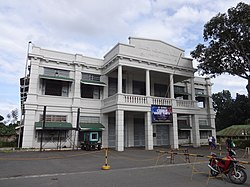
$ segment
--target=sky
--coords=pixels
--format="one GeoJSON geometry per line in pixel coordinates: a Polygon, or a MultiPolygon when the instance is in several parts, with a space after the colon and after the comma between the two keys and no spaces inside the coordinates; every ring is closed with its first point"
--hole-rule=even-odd
{"type": "MultiPolygon", "coordinates": [[[[203,42],[203,32],[204,24],[220,12],[225,13],[228,8],[234,7],[241,1],[235,0],[41,0],[0,0],[0,110],[0,115],[5,116],[13,109],[20,108],[19,79],[24,76],[25,65],[27,54],[28,42],[31,40],[33,45],[43,48],[92,57],[102,58],[112,47],[118,43],[123,43],[128,44],[128,36],[147,38],[161,40],[184,50],[187,57],[190,57],[190,51],[194,50],[196,45],[203,42]]],[[[243,79],[228,75],[221,75],[211,80],[213,84],[212,91],[214,94],[223,90],[230,90],[232,97],[236,97],[236,93],[247,94],[245,87],[247,85],[247,81],[243,79]]],[[[250,3],[250,0],[242,0],[241,2],[250,3]]],[[[194,68],[198,64],[194,60],[194,68]]]]}

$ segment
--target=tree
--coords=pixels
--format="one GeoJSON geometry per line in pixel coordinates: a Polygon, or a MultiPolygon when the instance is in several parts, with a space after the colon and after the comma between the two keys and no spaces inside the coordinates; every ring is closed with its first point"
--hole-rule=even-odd
{"type": "Polygon", "coordinates": [[[213,101],[213,106],[216,112],[215,125],[216,123],[216,130],[220,130],[232,125],[232,115],[231,115],[233,112],[232,108],[233,102],[231,95],[231,94],[228,90],[224,90],[221,92],[219,92],[212,95],[213,101]]]}
{"type": "Polygon", "coordinates": [[[250,100],[244,95],[237,94],[236,99],[232,99],[231,94],[228,90],[224,90],[221,92],[219,92],[212,95],[213,101],[213,106],[216,112],[216,116],[215,120],[216,126],[216,130],[220,130],[232,125],[239,125],[246,124],[249,119],[250,113],[250,100]]]}
{"type": "Polygon", "coordinates": [[[202,75],[209,74],[213,77],[226,73],[228,73],[235,76],[235,75],[248,80],[248,85],[246,86],[248,93],[248,97],[250,97],[250,15],[250,5],[241,2],[235,7],[228,9],[227,13],[219,14],[211,19],[208,23],[205,24],[203,33],[204,43],[206,44],[198,44],[195,50],[191,52],[191,56],[196,59],[199,63],[198,70],[202,75]]]}

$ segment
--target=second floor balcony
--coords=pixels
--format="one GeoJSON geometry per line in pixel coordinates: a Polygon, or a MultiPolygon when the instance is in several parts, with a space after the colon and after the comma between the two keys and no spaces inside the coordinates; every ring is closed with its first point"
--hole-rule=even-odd
{"type": "Polygon", "coordinates": [[[118,105],[129,107],[134,107],[138,106],[143,107],[149,107],[152,105],[160,105],[171,106],[176,109],[198,109],[198,102],[196,101],[189,100],[175,99],[158,97],[150,96],[127,94],[121,93],[123,94],[116,94],[107,98],[102,101],[102,108],[106,108],[118,105]]]}

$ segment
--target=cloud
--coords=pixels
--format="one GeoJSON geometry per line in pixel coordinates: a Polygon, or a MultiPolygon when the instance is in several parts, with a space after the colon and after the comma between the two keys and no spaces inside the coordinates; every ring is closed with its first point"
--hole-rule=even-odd
{"type": "MultiPolygon", "coordinates": [[[[198,43],[202,41],[202,32],[204,24],[219,12],[225,12],[228,8],[236,5],[239,1],[231,0],[219,0],[212,2],[209,0],[147,0],[128,0],[124,1],[120,0],[73,0],[45,0],[41,1],[23,0],[24,1],[16,0],[6,1],[0,0],[0,28],[1,32],[0,39],[0,84],[5,83],[9,85],[19,87],[19,78],[23,76],[27,50],[27,45],[30,40],[35,45],[44,48],[72,53],[79,53],[88,56],[102,58],[116,43],[120,42],[127,43],[128,36],[144,37],[162,40],[181,48],[187,51],[186,54],[193,49],[198,43]]],[[[10,93],[10,90],[7,86],[2,88],[1,92],[10,93]]],[[[14,97],[11,93],[9,97],[4,96],[6,99],[14,97]]],[[[218,81],[215,85],[219,84],[224,81],[218,81]]],[[[238,87],[229,87],[238,90],[238,87]]],[[[10,107],[12,104],[5,103],[10,107]]],[[[244,2],[250,2],[250,0],[245,0],[244,2]]],[[[11,100],[17,100],[16,98],[11,100]]]]}

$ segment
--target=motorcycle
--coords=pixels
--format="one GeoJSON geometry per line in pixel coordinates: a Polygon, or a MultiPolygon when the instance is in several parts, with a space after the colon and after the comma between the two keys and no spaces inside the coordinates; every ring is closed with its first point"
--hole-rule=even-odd
{"type": "Polygon", "coordinates": [[[232,183],[237,184],[243,184],[245,183],[247,179],[247,175],[245,171],[246,168],[238,163],[240,162],[235,159],[236,154],[235,151],[231,149],[228,152],[230,153],[225,157],[220,157],[215,154],[216,153],[210,153],[212,154],[208,157],[210,158],[208,166],[210,168],[210,172],[211,176],[215,176],[214,177],[220,174],[225,174],[229,178],[232,183]]]}

